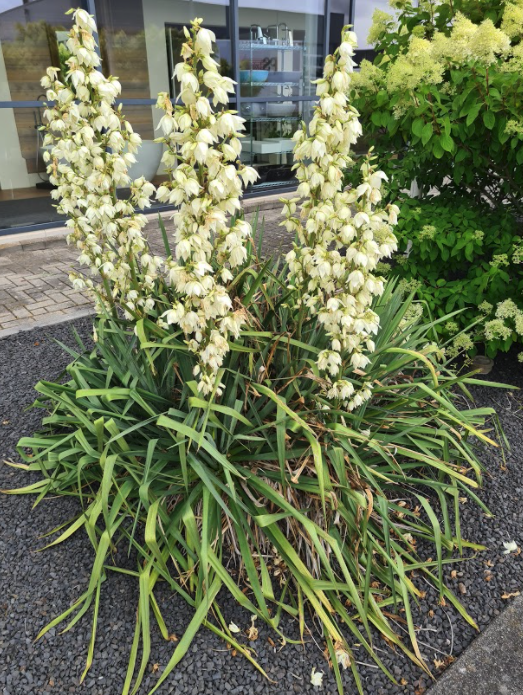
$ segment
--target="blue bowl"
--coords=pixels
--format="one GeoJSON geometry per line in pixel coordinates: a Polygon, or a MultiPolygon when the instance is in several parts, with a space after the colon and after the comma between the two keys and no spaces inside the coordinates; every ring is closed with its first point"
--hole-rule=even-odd
{"type": "Polygon", "coordinates": [[[256,83],[264,82],[268,79],[269,71],[265,70],[240,70],[240,83],[249,83],[251,82],[256,83]]]}

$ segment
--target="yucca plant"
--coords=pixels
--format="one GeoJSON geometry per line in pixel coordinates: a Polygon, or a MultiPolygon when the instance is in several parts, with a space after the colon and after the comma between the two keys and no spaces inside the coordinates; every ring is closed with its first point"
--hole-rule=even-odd
{"type": "Polygon", "coordinates": [[[42,472],[41,481],[12,492],[38,494],[37,502],[49,493],[77,496],[81,511],[50,545],[61,543],[83,528],[88,534],[95,552],[91,581],[80,599],[39,633],[66,621],[68,630],[91,608],[94,618],[85,673],[93,660],[100,592],[108,571],[123,571],[111,560],[111,550],[123,541],[134,547],[138,564],[133,574],[140,588],[136,627],[123,694],[137,693],[149,659],[151,624],[156,622],[166,640],[171,633],[154,597],[156,582],[163,581],[195,608],[194,616],[153,691],[159,688],[186,652],[200,625],[219,635],[265,673],[239,635],[232,633],[220,609],[218,593],[223,587],[243,606],[279,632],[282,612],[296,619],[302,639],[315,628],[308,617],[311,611],[319,622],[340,692],[343,688],[340,667],[351,669],[360,693],[362,689],[351,645],[361,644],[392,679],[372,647],[376,630],[424,668],[409,605],[422,594],[410,577],[413,570],[422,574],[472,625],[476,625],[443,580],[443,567],[455,550],[481,547],[460,538],[459,497],[467,496],[482,505],[475,492],[481,481],[481,467],[470,439],[492,443],[483,424],[494,412],[487,408],[456,409],[453,393],[458,387],[465,392],[471,378],[454,376],[432,341],[435,323],[421,323],[419,310],[390,283],[375,307],[381,327],[367,372],[347,374],[357,388],[373,382],[373,399],[351,414],[323,400],[315,358],[328,339],[315,320],[296,321],[303,316],[284,287],[286,269],[255,263],[251,245],[249,259],[237,283],[254,326],[232,344],[220,376],[225,392],[219,403],[200,398],[192,373],[196,358],[186,347],[182,334],[174,334],[147,320],[137,325],[108,315],[97,320],[95,348],[74,353],[66,383],[39,382],[37,405],[50,410],[40,434],[20,440],[21,468],[42,472]],[[391,616],[402,606],[410,638],[406,643],[396,632],[391,616]],[[436,559],[425,562],[416,555],[416,540],[434,543],[436,559]]]}
{"type": "Polygon", "coordinates": [[[96,294],[95,348],[74,353],[67,383],[38,383],[39,405],[49,410],[40,434],[20,440],[21,467],[42,472],[41,481],[12,492],[77,496],[80,512],[50,545],[55,545],[85,528],[95,552],[90,582],[77,601],[39,633],[66,621],[69,630],[91,609],[93,626],[85,673],[93,660],[102,584],[111,569],[135,576],[140,592],[135,633],[122,694],[137,694],[150,656],[150,629],[155,621],[166,639],[170,632],[154,595],[158,581],[165,582],[194,608],[194,616],[152,692],[159,689],[186,652],[200,625],[217,633],[265,673],[219,608],[221,589],[282,636],[283,613],[296,620],[302,641],[318,625],[341,693],[341,669],[350,668],[361,693],[353,646],[361,644],[385,671],[372,642],[378,633],[424,668],[409,605],[422,596],[411,572],[422,574],[471,624],[475,624],[443,582],[443,567],[455,549],[479,547],[461,539],[458,501],[465,494],[481,504],[474,491],[481,482],[481,468],[470,439],[493,444],[484,427],[491,409],[456,409],[453,392],[470,381],[451,372],[434,340],[434,323],[422,323],[418,308],[377,274],[378,260],[392,254],[397,207],[382,203],[382,175],[367,157],[362,168],[362,183],[351,192],[342,188],[343,168],[350,163],[350,148],[361,130],[356,113],[347,100],[356,36],[345,26],[339,48],[327,58],[312,121],[294,134],[299,199],[285,201],[284,225],[297,236],[287,264],[260,263],[253,247],[251,227],[238,213],[243,185],[258,175],[240,162],[242,118],[225,108],[232,81],[220,75],[212,54],[213,35],[196,18],[185,32],[181,62],[175,68],[184,104],[173,105],[166,94],[158,95],[169,180],[157,190],[158,199],[176,204],[174,248],[162,228],[166,257],[154,256],[141,232],[145,219],[133,210],[147,205],[154,187],[142,179],[131,182],[126,169],[140,140],[114,103],[120,85],[100,72],[93,17],[77,9],[67,46],[71,53],[63,83],[51,67],[43,82],[53,106],[47,109],[50,179],[72,230],[70,238],[81,251],[80,259],[101,281],[75,275],[72,282],[96,294]],[[136,571],[113,565],[113,549],[126,541],[137,557],[136,571]],[[395,611],[403,609],[410,639],[405,643],[393,629],[395,611]],[[435,544],[434,562],[416,556],[417,540],[435,544]],[[131,198],[120,201],[115,188],[130,185],[131,198]]]}

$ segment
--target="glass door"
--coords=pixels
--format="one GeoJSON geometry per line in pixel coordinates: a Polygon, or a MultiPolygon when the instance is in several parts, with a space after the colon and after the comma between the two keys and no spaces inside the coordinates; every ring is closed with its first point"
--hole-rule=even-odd
{"type": "Polygon", "coordinates": [[[242,159],[257,169],[260,177],[256,187],[271,187],[293,182],[292,164],[293,134],[302,119],[309,120],[310,99],[314,99],[315,89],[311,82],[321,74],[324,57],[324,0],[304,0],[298,12],[295,2],[288,0],[271,0],[261,8],[257,0],[239,0],[238,33],[238,52],[240,112],[247,121],[247,135],[243,143],[242,159]]]}

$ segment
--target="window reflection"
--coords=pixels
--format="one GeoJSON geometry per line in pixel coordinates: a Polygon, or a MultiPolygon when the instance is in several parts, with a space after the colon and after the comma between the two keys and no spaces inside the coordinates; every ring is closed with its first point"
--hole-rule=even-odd
{"type": "Polygon", "coordinates": [[[176,63],[180,61],[180,54],[182,45],[185,40],[182,27],[189,25],[190,20],[196,17],[204,18],[204,26],[214,32],[217,41],[213,44],[214,58],[219,64],[219,69],[222,75],[233,78],[233,60],[231,46],[231,38],[229,22],[228,3],[224,1],[219,0],[215,3],[183,2],[184,10],[182,17],[179,12],[173,13],[173,19],[166,26],[166,34],[170,81],[170,91],[171,97],[176,98],[179,93],[179,86],[173,75],[176,63]],[[190,13],[186,10],[190,7],[190,13]],[[187,19],[183,18],[187,13],[187,19]]]}
{"type": "MultiPolygon", "coordinates": [[[[134,98],[156,99],[158,92],[168,92],[175,98],[178,89],[172,76],[175,64],[179,62],[183,33],[183,25],[187,26],[194,17],[204,17],[205,26],[213,30],[218,38],[216,48],[225,70],[232,74],[232,63],[227,0],[208,3],[194,2],[190,0],[103,0],[96,0],[96,5],[103,69],[106,74],[117,75],[122,85],[122,99],[134,98]]],[[[154,132],[161,117],[161,112],[149,109],[143,112],[148,114],[149,123],[142,122],[142,130],[154,132]]]]}
{"type": "Polygon", "coordinates": [[[290,138],[299,127],[302,120],[309,123],[313,104],[307,101],[296,102],[288,101],[279,102],[262,102],[242,103],[241,114],[246,120],[246,134],[242,141],[242,161],[254,167],[258,172],[260,178],[253,188],[269,188],[283,184],[292,184],[296,181],[292,170],[293,160],[292,152],[295,142],[290,138]]]}
{"type": "Polygon", "coordinates": [[[172,79],[173,67],[180,59],[180,51],[183,40],[183,25],[187,26],[194,17],[204,17],[205,26],[214,31],[217,37],[216,48],[226,70],[232,73],[232,63],[227,0],[206,3],[184,0],[96,0],[96,7],[104,71],[118,76],[122,85],[122,98],[156,98],[159,91],[167,91],[174,95],[176,90],[172,79]]]}
{"type": "MultiPolygon", "coordinates": [[[[258,169],[262,188],[293,182],[291,136],[302,118],[309,120],[310,103],[302,100],[316,95],[310,82],[321,74],[324,55],[324,0],[268,0],[262,4],[257,0],[240,0],[238,23],[238,55],[232,55],[232,33],[229,0],[198,2],[191,0],[95,0],[100,47],[105,75],[117,75],[122,85],[122,99],[142,100],[139,104],[124,105],[124,111],[144,142],[135,176],[143,174],[158,184],[164,175],[160,160],[162,147],[153,142],[161,112],[145,102],[154,99],[159,91],[166,91],[176,98],[177,86],[172,77],[174,65],[179,59],[183,26],[199,16],[216,35],[215,49],[222,73],[233,77],[239,72],[242,115],[247,119],[247,130],[242,157],[258,169]]],[[[50,197],[51,186],[45,171],[41,130],[45,95],[39,81],[49,64],[61,69],[66,58],[65,43],[72,19],[65,11],[83,4],[80,0],[0,0],[0,102],[30,101],[29,108],[0,108],[0,227],[60,222],[50,197]]],[[[331,25],[337,6],[345,0],[331,0],[331,25]]]]}
{"type": "Polygon", "coordinates": [[[68,0],[44,0],[37,2],[15,6],[0,12],[0,79],[1,101],[35,101],[42,93],[40,79],[49,65],[60,67],[59,45],[61,39],[71,26],[71,17],[64,14],[73,4],[68,0]]]}
{"type": "Polygon", "coordinates": [[[72,3],[67,0],[41,0],[37,2],[0,2],[0,101],[28,101],[36,103],[29,108],[0,108],[0,228],[16,226],[21,220],[25,224],[60,220],[50,201],[49,195],[51,188],[48,182],[42,155],[42,135],[38,129],[42,122],[44,94],[39,81],[49,65],[61,68],[63,56],[63,43],[71,24],[71,17],[64,15],[72,3]]]}
{"type": "Polygon", "coordinates": [[[239,19],[239,40],[240,95],[244,97],[299,96],[314,94],[310,81],[320,76],[324,55],[323,37],[324,33],[323,0],[306,0],[297,7],[295,0],[270,0],[261,7],[258,0],[240,0],[239,19]]]}
{"type": "MultiPolygon", "coordinates": [[[[43,134],[35,128],[35,121],[41,123],[41,109],[23,108],[12,109],[0,108],[0,229],[32,224],[49,223],[61,224],[64,218],[55,210],[56,201],[50,198],[51,187],[42,157],[44,151],[43,142],[43,134]]],[[[143,176],[159,186],[166,177],[161,160],[163,150],[161,144],[153,142],[154,134],[152,128],[152,111],[156,109],[150,105],[125,105],[122,110],[135,131],[139,132],[143,139],[143,143],[136,156],[137,162],[133,164],[129,172],[132,178],[143,176]]],[[[126,191],[122,190],[119,194],[125,195],[126,191]]]]}
{"type": "Polygon", "coordinates": [[[42,140],[35,126],[35,118],[38,119],[38,110],[23,108],[1,108],[0,113],[0,229],[15,227],[22,223],[27,225],[43,222],[53,222],[60,223],[62,219],[53,206],[50,196],[51,190],[42,157],[42,140]]]}
{"type": "Polygon", "coordinates": [[[331,0],[330,4],[329,29],[329,40],[328,53],[332,54],[339,44],[342,28],[351,22],[351,6],[356,0],[331,0]]]}

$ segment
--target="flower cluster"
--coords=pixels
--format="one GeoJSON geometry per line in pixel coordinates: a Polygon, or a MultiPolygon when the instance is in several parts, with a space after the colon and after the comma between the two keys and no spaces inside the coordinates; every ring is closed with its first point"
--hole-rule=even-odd
{"type": "MultiPolygon", "coordinates": [[[[185,334],[187,346],[198,357],[194,370],[202,394],[221,393],[218,376],[231,339],[238,336],[247,319],[246,311],[230,287],[235,273],[246,262],[251,227],[239,214],[243,188],[257,179],[256,171],[240,162],[243,119],[227,107],[234,82],[221,74],[212,55],[215,36],[196,18],[185,32],[181,61],[174,70],[180,89],[180,104],[173,104],[166,93],[159,94],[157,105],[164,112],[159,124],[165,149],[163,161],[170,178],[156,192],[158,200],[175,205],[175,256],[165,259],[152,255],[142,234],[145,218],[134,210],[148,206],[154,187],[143,179],[131,181],[127,172],[141,141],[114,103],[121,90],[116,77],[103,77],[94,37],[95,23],[84,10],[76,10],[68,44],[67,73],[61,82],[58,70],[50,69],[43,83],[54,106],[47,108],[50,175],[61,212],[69,216],[70,238],[81,249],[80,261],[101,275],[103,282],[99,294],[104,304],[116,304],[133,320],[153,310],[161,327],[175,326],[185,334]],[[157,295],[158,277],[172,286],[168,307],[157,295]],[[129,198],[117,195],[117,187],[130,187],[129,198]]],[[[367,156],[362,166],[362,182],[353,190],[343,189],[343,171],[352,164],[350,149],[362,132],[357,112],[347,101],[356,36],[345,27],[340,48],[326,60],[323,78],[315,82],[319,100],[308,128],[303,124],[294,136],[298,198],[286,202],[284,223],[288,230],[297,234],[298,242],[288,257],[290,286],[295,288],[302,318],[307,311],[315,315],[329,337],[331,345],[318,356],[318,369],[324,373],[329,398],[342,400],[351,410],[370,397],[370,384],[356,394],[348,373],[366,368],[379,321],[371,306],[374,297],[382,292],[384,279],[375,273],[379,262],[397,248],[392,228],[399,208],[381,205],[384,176],[367,156]]],[[[78,276],[72,279],[78,288],[91,281],[78,276]]]]}
{"type": "Polygon", "coordinates": [[[419,240],[432,240],[436,237],[437,233],[437,228],[433,225],[424,225],[419,233],[419,240]]]}
{"type": "Polygon", "coordinates": [[[398,208],[393,205],[379,207],[382,197],[380,190],[386,175],[374,168],[370,158],[366,158],[362,167],[362,182],[355,190],[343,190],[343,171],[353,164],[349,150],[362,132],[357,112],[348,102],[347,95],[354,63],[352,58],[356,44],[355,34],[344,27],[341,46],[326,60],[323,77],[315,82],[319,100],[308,128],[303,124],[293,137],[295,141],[294,155],[299,197],[284,201],[285,228],[297,235],[297,242],[287,257],[289,268],[289,284],[295,288],[303,310],[317,316],[330,338],[331,346],[318,356],[318,367],[328,381],[327,397],[342,400],[352,410],[371,396],[370,384],[355,394],[352,383],[344,377],[348,360],[352,369],[363,370],[370,361],[365,352],[374,350],[373,336],[378,332],[378,318],[371,308],[372,298],[383,291],[383,278],[372,274],[381,258],[390,256],[397,246],[391,225],[396,222],[398,208]],[[297,208],[301,200],[301,213],[297,208]]]}
{"type": "Polygon", "coordinates": [[[447,348],[446,353],[449,357],[454,358],[461,354],[467,354],[474,346],[474,342],[471,336],[467,332],[463,332],[456,336],[453,340],[451,345],[447,348]]]}
{"type": "Polygon", "coordinates": [[[411,91],[416,89],[421,83],[438,84],[443,81],[444,65],[433,58],[432,51],[433,43],[425,39],[414,36],[411,41],[409,51],[405,54],[400,56],[389,70],[386,81],[386,85],[389,92],[399,91],[411,91]]]}
{"type": "Polygon", "coordinates": [[[510,265],[510,261],[507,254],[495,254],[492,259],[489,263],[489,265],[495,268],[505,267],[510,265]]]}
{"type": "Polygon", "coordinates": [[[508,299],[498,303],[495,313],[495,318],[485,323],[485,337],[489,340],[499,340],[503,341],[511,338],[514,331],[518,336],[523,337],[523,312],[512,299],[508,299]]]}
{"type": "Polygon", "coordinates": [[[523,35],[523,2],[520,0],[515,0],[517,1],[507,3],[504,9],[503,18],[500,29],[512,39],[521,38],[523,35]]]}
{"type": "MultiPolygon", "coordinates": [[[[94,295],[106,306],[118,301],[126,312],[147,311],[155,302],[149,294],[162,260],[151,255],[142,233],[146,218],[134,210],[149,207],[154,187],[142,177],[132,182],[128,174],[128,167],[137,160],[134,155],[141,143],[141,138],[133,130],[119,108],[115,108],[114,103],[122,88],[115,77],[106,78],[99,69],[100,61],[94,37],[96,26],[91,16],[82,9],[74,11],[74,22],[66,44],[69,55],[65,62],[68,68],[64,75],[58,68],[50,67],[41,82],[48,100],[55,103],[45,109],[46,127],[44,158],[51,183],[56,186],[51,195],[58,203],[57,210],[68,217],[67,225],[72,229],[67,241],[76,244],[80,252],[79,262],[102,276],[103,283],[94,295]],[[129,198],[117,197],[117,187],[131,188],[129,198]],[[139,286],[132,278],[138,269],[145,279],[139,286]]],[[[71,274],[76,289],[95,288],[92,279],[79,274],[71,274]]]]}
{"type": "MultiPolygon", "coordinates": [[[[449,34],[439,31],[432,32],[430,40],[426,39],[424,25],[417,25],[411,28],[407,49],[390,62],[386,58],[380,67],[362,60],[361,69],[355,76],[354,86],[362,91],[375,90],[384,85],[391,94],[399,93],[410,94],[415,98],[414,90],[422,84],[439,84],[443,82],[445,72],[451,64],[456,65],[472,62],[487,68],[502,58],[504,71],[519,70],[523,57],[519,40],[523,35],[523,0],[505,4],[500,28],[495,27],[491,19],[484,19],[480,24],[476,24],[459,12],[454,16],[449,34]],[[511,47],[511,39],[517,41],[511,47]]],[[[369,36],[369,43],[376,44],[389,32],[398,30],[395,18],[381,10],[375,10],[369,36]]],[[[407,3],[390,0],[391,7],[402,10],[407,3]]],[[[398,117],[403,115],[402,102],[395,104],[398,117]]]]}
{"type": "Polygon", "coordinates": [[[383,34],[387,32],[394,23],[394,17],[380,9],[375,9],[372,18],[373,21],[367,38],[368,43],[372,44],[376,42],[383,34]]]}
{"type": "Polygon", "coordinates": [[[512,263],[516,264],[520,264],[523,263],[523,243],[519,242],[521,243],[514,245],[513,249],[512,262],[512,263]]]}
{"type": "Polygon", "coordinates": [[[213,32],[201,27],[201,18],[191,22],[191,30],[184,28],[186,40],[182,48],[183,61],[176,65],[175,75],[181,86],[180,97],[184,104],[173,105],[167,94],[160,93],[157,105],[165,112],[158,127],[164,132],[161,140],[167,147],[163,160],[171,179],[157,190],[158,200],[178,206],[174,219],[176,230],[175,258],[167,260],[168,280],[176,289],[177,299],[161,318],[163,323],[179,325],[187,337],[189,348],[200,357],[194,373],[199,376],[199,388],[205,394],[214,391],[217,373],[229,348],[229,336],[237,336],[247,317],[241,306],[235,307],[227,287],[233,278],[233,271],[246,261],[246,241],[251,235],[251,226],[239,216],[231,226],[227,218],[239,212],[243,186],[253,182],[259,177],[255,170],[240,163],[242,119],[234,111],[223,109],[215,113],[210,102],[215,106],[228,104],[228,93],[234,91],[233,80],[219,74],[217,63],[212,57],[213,32]]]}
{"type": "MultiPolygon", "coordinates": [[[[515,340],[523,338],[523,310],[510,298],[498,303],[494,311],[494,306],[488,302],[482,302],[478,307],[484,316],[483,336],[486,341],[492,341],[496,343],[505,343],[504,347],[505,351],[515,340]],[[494,318],[488,317],[494,312],[494,318]]],[[[523,353],[519,353],[518,359],[523,362],[523,353]]]]}

